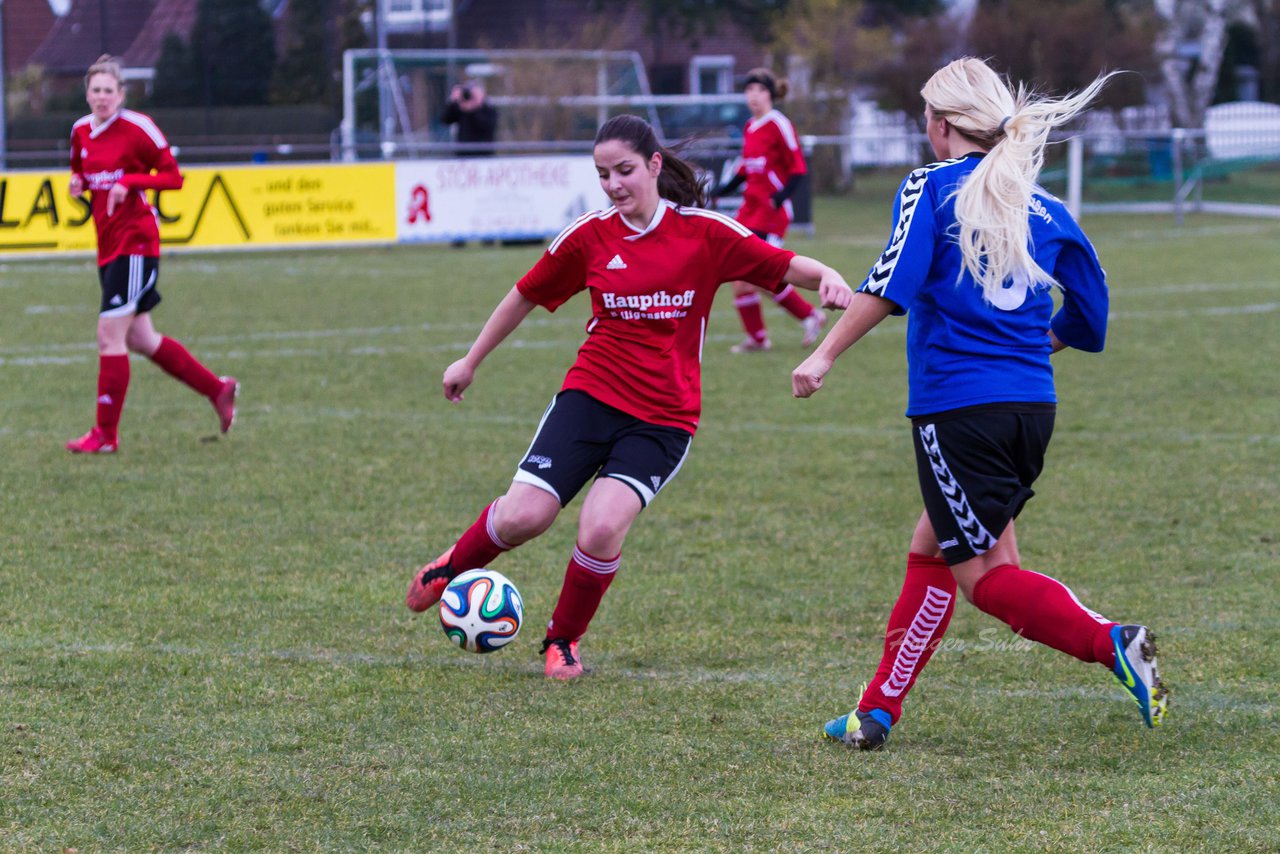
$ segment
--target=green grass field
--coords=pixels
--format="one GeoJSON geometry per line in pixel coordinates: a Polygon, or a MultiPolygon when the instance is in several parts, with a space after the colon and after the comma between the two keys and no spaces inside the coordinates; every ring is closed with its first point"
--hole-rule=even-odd
{"type": "MultiPolygon", "coordinates": [[[[884,752],[857,753],[818,738],[823,721],[848,711],[876,663],[919,504],[905,408],[904,320],[891,320],[843,358],[818,398],[791,400],[788,373],[802,359],[799,328],[770,307],[773,352],[733,358],[737,327],[727,295],[720,297],[706,351],[704,423],[680,477],[636,523],[615,583],[582,646],[591,674],[571,684],[548,684],[536,651],[574,541],[576,503],[549,533],[495,563],[521,587],[527,622],[515,644],[492,656],[472,656],[449,645],[433,615],[411,616],[402,601],[411,571],[445,547],[505,485],[584,334],[585,299],[536,315],[486,363],[461,407],[443,401],[438,380],[538,248],[414,248],[166,258],[156,325],[244,384],[239,423],[221,440],[209,405],[144,361],[136,361],[116,457],[74,458],[62,446],[93,421],[96,281],[90,260],[0,264],[0,515],[0,851],[167,851],[855,851],[1276,851],[1280,846],[1279,620],[1280,518],[1280,222],[1195,218],[1176,230],[1165,217],[1087,219],[1112,281],[1114,318],[1106,354],[1058,356],[1061,410],[1046,472],[1019,524],[1025,566],[1061,577],[1087,604],[1116,619],[1148,622],[1161,637],[1162,673],[1175,692],[1167,725],[1152,732],[1108,673],[1040,647],[1024,649],[1004,627],[963,602],[884,752]]],[[[860,279],[888,233],[887,192],[862,188],[854,200],[819,200],[817,237],[791,243],[860,279]]]]}

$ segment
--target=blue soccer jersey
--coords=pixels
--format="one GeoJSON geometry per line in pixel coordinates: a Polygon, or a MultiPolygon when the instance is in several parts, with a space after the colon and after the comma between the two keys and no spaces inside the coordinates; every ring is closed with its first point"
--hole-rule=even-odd
{"type": "Polygon", "coordinates": [[[962,407],[1001,402],[1056,402],[1049,329],[1066,345],[1095,353],[1103,349],[1109,302],[1105,276],[1092,245],[1059,199],[1038,188],[1031,200],[1029,214],[1033,256],[1039,265],[1054,277],[1063,293],[1063,307],[1055,314],[1051,291],[1010,280],[993,303],[985,300],[981,289],[963,269],[953,195],[960,185],[982,160],[979,154],[934,163],[912,171],[902,183],[893,207],[894,224],[890,242],[858,290],[893,301],[896,314],[908,313],[909,416],[926,415],[962,407]]]}

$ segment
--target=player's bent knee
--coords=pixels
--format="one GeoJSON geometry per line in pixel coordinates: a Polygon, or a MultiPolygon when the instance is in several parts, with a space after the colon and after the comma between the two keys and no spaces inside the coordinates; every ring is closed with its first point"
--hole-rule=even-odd
{"type": "Polygon", "coordinates": [[[150,337],[131,334],[126,339],[126,345],[130,351],[149,357],[154,354],[160,345],[160,341],[159,337],[150,337]]]}
{"type": "Polygon", "coordinates": [[[579,521],[578,538],[578,545],[591,555],[602,558],[610,557],[620,549],[635,518],[634,514],[622,513],[615,515],[584,513],[579,521]]]}
{"type": "Polygon", "coordinates": [[[960,564],[951,568],[956,580],[958,588],[968,602],[974,605],[974,592],[979,582],[987,570],[979,565],[968,565],[960,564]]]}
{"type": "Polygon", "coordinates": [[[588,554],[601,559],[607,559],[617,554],[621,551],[626,538],[626,531],[603,532],[605,531],[587,532],[580,529],[577,538],[577,546],[588,554]]]}
{"type": "Polygon", "coordinates": [[[127,334],[120,327],[104,324],[99,326],[97,340],[99,353],[103,355],[109,355],[124,354],[129,347],[127,334]]]}
{"type": "Polygon", "coordinates": [[[515,545],[525,542],[538,536],[548,530],[558,515],[560,508],[558,503],[553,497],[547,496],[548,500],[543,500],[537,495],[515,496],[508,495],[499,501],[493,524],[497,534],[504,542],[515,545]]]}

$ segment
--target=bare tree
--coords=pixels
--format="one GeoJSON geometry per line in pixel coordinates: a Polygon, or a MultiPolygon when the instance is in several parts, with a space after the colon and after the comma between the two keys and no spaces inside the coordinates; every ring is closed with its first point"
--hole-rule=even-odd
{"type": "Polygon", "coordinates": [[[1260,54],[1259,61],[1261,100],[1280,103],[1280,0],[1254,0],[1255,10],[1258,18],[1257,39],[1260,54]]]}
{"type": "Polygon", "coordinates": [[[1153,0],[1153,7],[1164,25],[1156,39],[1154,47],[1168,95],[1174,124],[1181,127],[1202,128],[1206,111],[1213,97],[1227,40],[1228,26],[1237,21],[1257,25],[1254,4],[1245,0],[1153,0]],[[1198,51],[1194,59],[1180,53],[1181,44],[1194,43],[1198,51]]]}

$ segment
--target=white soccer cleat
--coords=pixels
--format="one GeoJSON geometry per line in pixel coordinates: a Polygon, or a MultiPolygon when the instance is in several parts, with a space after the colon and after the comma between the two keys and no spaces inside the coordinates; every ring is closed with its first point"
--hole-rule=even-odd
{"type": "Polygon", "coordinates": [[[820,309],[815,309],[812,313],[801,321],[804,332],[802,342],[802,346],[808,346],[814,344],[818,339],[827,321],[825,313],[820,309]]]}
{"type": "Polygon", "coordinates": [[[730,348],[730,353],[737,354],[768,351],[772,346],[771,341],[767,337],[761,340],[748,336],[740,343],[730,348]]]}

